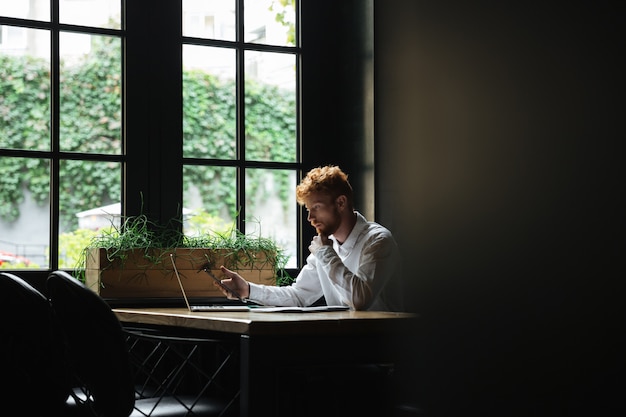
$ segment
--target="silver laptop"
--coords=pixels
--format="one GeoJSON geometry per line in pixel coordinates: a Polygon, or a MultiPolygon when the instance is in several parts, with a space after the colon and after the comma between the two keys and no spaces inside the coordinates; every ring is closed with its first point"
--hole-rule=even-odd
{"type": "Polygon", "coordinates": [[[204,305],[191,305],[186,295],[183,284],[178,271],[175,263],[173,254],[170,254],[170,256],[175,274],[177,278],[182,294],[184,300],[187,307],[190,312],[200,312],[205,311],[215,312],[222,311],[226,312],[227,311],[231,312],[236,311],[250,311],[250,307],[243,305],[222,305],[218,304],[204,305]]]}

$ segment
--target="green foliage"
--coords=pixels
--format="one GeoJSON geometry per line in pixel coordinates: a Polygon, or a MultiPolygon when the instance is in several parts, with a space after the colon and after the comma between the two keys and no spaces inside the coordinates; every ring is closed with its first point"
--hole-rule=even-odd
{"type": "MultiPolygon", "coordinates": [[[[92,248],[106,248],[107,258],[110,262],[119,261],[124,262],[130,250],[138,250],[142,252],[145,259],[152,263],[158,263],[163,260],[155,257],[154,249],[195,248],[225,250],[234,265],[250,265],[259,259],[263,259],[263,265],[274,269],[277,284],[286,285],[294,281],[284,269],[289,256],[272,239],[252,234],[245,234],[237,230],[234,224],[227,229],[220,231],[205,229],[200,233],[193,236],[188,236],[178,228],[160,225],[150,221],[145,215],[127,217],[119,227],[112,226],[105,229],[101,229],[90,237],[90,232],[80,231],[75,232],[76,241],[71,247],[82,246],[75,265],[78,277],[82,278],[85,269],[87,253],[92,248]]],[[[203,217],[203,219],[197,218],[192,222],[197,225],[216,224],[214,220],[210,219],[211,215],[201,211],[193,217],[203,217]]],[[[156,256],[162,256],[163,251],[158,251],[156,256]]]]}
{"type": "MultiPolygon", "coordinates": [[[[79,65],[71,66],[62,65],[60,73],[60,150],[115,154],[121,150],[120,130],[121,122],[120,98],[121,72],[119,39],[107,37],[95,37],[92,54],[79,65]]],[[[0,60],[0,148],[35,150],[50,150],[50,68],[48,62],[28,57],[16,57],[1,55],[0,60]]],[[[62,161],[59,181],[62,230],[77,228],[77,220],[73,213],[119,200],[121,193],[121,170],[119,164],[76,161],[62,161]]],[[[20,216],[19,206],[23,199],[24,188],[29,191],[37,203],[43,206],[49,203],[50,168],[48,159],[0,157],[0,171],[12,173],[0,179],[0,218],[7,221],[14,221],[20,216]]]]}
{"type": "MultiPolygon", "coordinates": [[[[62,64],[60,75],[60,145],[62,150],[119,155],[121,151],[121,44],[118,38],[94,35],[91,54],[75,65],[62,64]]],[[[50,130],[50,67],[48,62],[32,58],[0,55],[0,148],[50,151],[51,147],[50,130]]],[[[183,150],[185,157],[235,159],[236,112],[235,87],[233,81],[224,81],[204,72],[184,70],[183,150]]],[[[295,96],[271,86],[246,82],[246,134],[248,159],[280,161],[294,161],[296,156],[296,131],[295,96]]],[[[77,228],[76,212],[120,201],[121,191],[121,168],[119,163],[83,161],[62,161],[60,183],[61,230],[73,230],[77,228]]],[[[12,174],[0,176],[0,219],[11,222],[19,218],[25,189],[29,191],[37,203],[45,207],[49,202],[50,167],[47,158],[18,158],[2,156],[0,160],[0,172],[12,174]]],[[[232,190],[236,180],[236,169],[220,168],[209,170],[185,166],[183,190],[198,186],[204,209],[215,215],[227,213],[234,219],[237,210],[236,195],[232,190]]],[[[286,173],[279,171],[274,174],[279,194],[285,203],[293,185],[289,183],[286,173]]],[[[248,175],[248,195],[256,195],[263,171],[249,170],[248,175]]],[[[248,210],[253,211],[254,200],[248,199],[248,210]]]]}
{"type": "Polygon", "coordinates": [[[295,26],[293,22],[289,22],[286,18],[287,12],[294,13],[295,7],[295,0],[274,0],[270,7],[270,11],[276,12],[275,20],[287,28],[287,44],[292,45],[296,45],[295,38],[295,26]]]}
{"type": "MultiPolygon", "coordinates": [[[[50,105],[49,93],[50,85],[49,68],[44,61],[29,57],[11,57],[0,54],[0,148],[42,150],[50,149],[49,119],[50,105]]],[[[16,158],[0,158],[0,193],[0,218],[10,221],[16,220],[19,216],[19,205],[24,201],[23,188],[25,185],[33,194],[36,201],[43,204],[49,196],[49,168],[46,160],[27,160],[16,158]],[[33,180],[23,183],[21,173],[27,173],[33,180]]]]}
{"type": "Polygon", "coordinates": [[[60,72],[60,148],[65,151],[76,151],[92,153],[117,154],[121,153],[121,43],[119,38],[95,36],[92,42],[92,53],[79,65],[63,65],[60,72]]]}
{"type": "Polygon", "coordinates": [[[50,133],[49,124],[50,102],[50,70],[47,62],[33,57],[14,57],[0,54],[0,123],[2,135],[0,135],[0,147],[21,149],[50,150],[50,133]]]}
{"type": "Polygon", "coordinates": [[[73,268],[80,260],[84,250],[97,235],[101,233],[107,233],[109,229],[101,229],[97,231],[86,229],[78,229],[69,233],[64,233],[59,236],[59,245],[63,250],[59,257],[59,268],[73,268]]]}
{"type": "Polygon", "coordinates": [[[4,263],[0,264],[0,269],[14,270],[16,269],[37,268],[40,266],[32,263],[18,262],[13,262],[11,263],[4,263]]]}
{"type": "Polygon", "coordinates": [[[229,230],[232,226],[224,221],[221,217],[212,215],[203,208],[196,210],[185,220],[184,232],[186,236],[199,236],[215,232],[216,233],[223,233],[229,230]]]}

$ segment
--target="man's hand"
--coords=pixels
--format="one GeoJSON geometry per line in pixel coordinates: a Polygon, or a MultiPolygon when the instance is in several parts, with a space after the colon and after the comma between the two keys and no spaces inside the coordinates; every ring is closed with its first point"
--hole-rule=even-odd
{"type": "Polygon", "coordinates": [[[314,236],[309,247],[309,251],[313,254],[320,248],[325,245],[332,245],[332,241],[327,237],[329,236],[322,233],[320,233],[316,236],[314,236]]]}
{"type": "MultiPolygon", "coordinates": [[[[249,294],[250,290],[248,282],[236,272],[230,270],[223,266],[221,266],[220,269],[226,278],[221,280],[222,284],[223,284],[227,287],[232,289],[238,293],[243,299],[249,298],[249,294]]],[[[216,283],[213,284],[228,298],[231,299],[238,299],[233,294],[227,291],[222,288],[216,283]]]]}

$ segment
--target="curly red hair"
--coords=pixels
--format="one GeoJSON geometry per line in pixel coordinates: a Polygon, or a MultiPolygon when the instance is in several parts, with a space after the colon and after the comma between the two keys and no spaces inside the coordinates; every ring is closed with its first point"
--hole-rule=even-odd
{"type": "Polygon", "coordinates": [[[353,190],[348,180],[348,175],[336,166],[329,165],[327,166],[314,168],[307,173],[305,177],[296,188],[296,197],[299,204],[304,205],[306,199],[313,193],[322,193],[330,195],[333,199],[342,195],[346,196],[349,206],[353,207],[353,190]]]}

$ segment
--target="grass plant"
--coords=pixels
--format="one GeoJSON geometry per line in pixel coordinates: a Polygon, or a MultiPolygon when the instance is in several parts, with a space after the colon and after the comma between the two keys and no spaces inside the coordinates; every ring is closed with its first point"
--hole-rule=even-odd
{"type": "MultiPolygon", "coordinates": [[[[270,269],[274,270],[277,285],[289,285],[294,279],[284,270],[288,257],[284,250],[271,239],[260,235],[242,233],[233,226],[225,232],[211,232],[196,236],[186,236],[180,228],[159,225],[151,221],[144,215],[126,217],[119,227],[113,225],[93,238],[82,252],[76,268],[78,277],[83,279],[88,253],[93,249],[105,249],[108,261],[122,268],[130,255],[139,252],[147,265],[160,264],[168,253],[178,248],[199,249],[210,249],[220,253],[229,262],[226,266],[235,270],[241,268],[270,269]]],[[[215,266],[214,260],[208,258],[205,260],[215,266]]]]}

